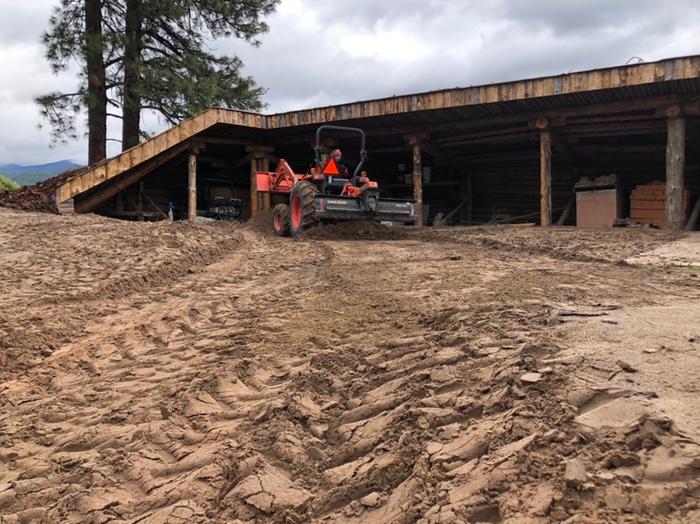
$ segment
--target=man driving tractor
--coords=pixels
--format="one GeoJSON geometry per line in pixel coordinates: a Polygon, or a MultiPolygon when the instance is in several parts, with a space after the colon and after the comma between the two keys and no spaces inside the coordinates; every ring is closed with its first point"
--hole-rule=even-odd
{"type": "Polygon", "coordinates": [[[349,179],[350,175],[347,166],[341,161],[342,157],[342,151],[337,148],[330,152],[328,159],[321,172],[326,172],[328,165],[332,160],[335,164],[339,173],[338,177],[339,176],[349,179]]]}

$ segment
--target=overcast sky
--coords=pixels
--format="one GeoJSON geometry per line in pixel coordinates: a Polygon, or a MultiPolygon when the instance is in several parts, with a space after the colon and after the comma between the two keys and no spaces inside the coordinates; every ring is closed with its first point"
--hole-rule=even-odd
{"type": "MultiPolygon", "coordinates": [[[[257,48],[236,40],[214,43],[216,50],[239,55],[246,65],[245,71],[267,89],[268,113],[430,90],[495,82],[623,64],[636,55],[646,61],[700,53],[700,3],[696,0],[491,0],[487,1],[427,0],[282,0],[276,13],[269,18],[270,32],[261,37],[262,45],[257,48]]],[[[88,153],[85,139],[49,149],[49,131],[36,128],[41,119],[33,97],[54,90],[71,90],[78,84],[73,72],[53,76],[44,58],[40,39],[56,0],[0,0],[0,163],[38,164],[68,158],[84,164],[88,153]]],[[[146,120],[154,131],[160,124],[152,117],[146,120]]],[[[111,136],[119,136],[118,124],[113,122],[111,136]]],[[[110,154],[118,152],[118,144],[111,143],[110,154]]]]}

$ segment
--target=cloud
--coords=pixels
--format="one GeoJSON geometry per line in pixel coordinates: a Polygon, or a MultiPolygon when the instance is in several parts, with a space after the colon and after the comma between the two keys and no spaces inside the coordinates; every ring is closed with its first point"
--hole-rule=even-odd
{"type": "MultiPolygon", "coordinates": [[[[623,64],[635,55],[647,61],[700,53],[700,3],[684,0],[655,1],[651,0],[496,0],[492,1],[414,0],[391,1],[363,0],[283,0],[276,13],[269,17],[270,32],[262,36],[260,48],[233,39],[211,43],[218,52],[239,55],[245,63],[245,72],[267,89],[267,111],[278,112],[443,88],[498,82],[623,64]]],[[[76,84],[74,72],[54,77],[44,59],[39,36],[46,29],[53,1],[25,0],[20,3],[0,0],[8,5],[0,19],[0,68],[0,162],[48,161],[63,158],[86,159],[85,140],[48,150],[48,132],[35,130],[39,117],[32,97],[56,89],[69,89],[76,84]]],[[[166,124],[149,114],[144,119],[150,131],[162,129],[166,124]]],[[[110,153],[116,152],[117,144],[109,143],[110,153]]],[[[109,134],[119,136],[117,127],[109,134]]]]}
{"type": "Polygon", "coordinates": [[[388,2],[340,0],[330,3],[307,0],[289,0],[270,19],[270,33],[263,36],[260,48],[246,47],[234,42],[221,42],[218,49],[238,54],[244,61],[247,71],[262,85],[268,88],[266,99],[272,112],[436,89],[496,82],[623,64],[633,55],[649,60],[698,53],[700,8],[688,1],[660,3],[648,0],[610,2],[606,0],[560,2],[552,0],[500,0],[488,3],[439,0],[388,2]]]}

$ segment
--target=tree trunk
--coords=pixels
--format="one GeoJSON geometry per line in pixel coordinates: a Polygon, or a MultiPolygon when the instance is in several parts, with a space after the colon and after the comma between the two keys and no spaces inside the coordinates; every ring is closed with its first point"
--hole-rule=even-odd
{"type": "Polygon", "coordinates": [[[102,21],[102,0],[85,0],[85,45],[85,57],[86,61],[88,86],[86,103],[88,111],[88,164],[92,164],[106,159],[107,111],[107,96],[105,84],[105,68],[103,56],[102,21]]]}
{"type": "Polygon", "coordinates": [[[141,73],[142,20],[141,5],[142,0],[126,0],[125,35],[126,39],[124,59],[123,102],[122,150],[128,149],[138,144],[140,140],[140,125],[141,103],[140,91],[141,73]]]}

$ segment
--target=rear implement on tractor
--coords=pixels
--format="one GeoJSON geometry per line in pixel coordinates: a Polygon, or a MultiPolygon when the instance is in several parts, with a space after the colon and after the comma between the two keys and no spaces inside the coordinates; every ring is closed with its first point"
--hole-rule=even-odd
{"type": "Polygon", "coordinates": [[[273,226],[275,234],[279,236],[299,236],[303,231],[320,223],[354,220],[386,221],[397,222],[409,225],[415,224],[418,214],[417,203],[413,200],[388,199],[380,197],[378,182],[370,180],[362,168],[367,156],[365,145],[365,134],[361,129],[341,126],[325,125],[317,128],[314,147],[315,165],[307,174],[296,174],[284,159],[280,159],[275,172],[256,172],[257,191],[271,194],[288,195],[289,203],[281,203],[276,205],[273,212],[273,226]],[[332,130],[357,133],[361,135],[360,160],[351,175],[349,171],[344,175],[333,158],[322,164],[320,156],[320,139],[322,130],[332,130]]]}

